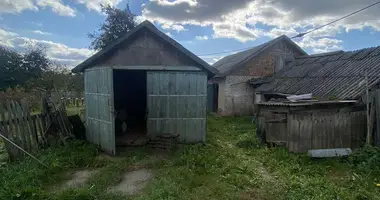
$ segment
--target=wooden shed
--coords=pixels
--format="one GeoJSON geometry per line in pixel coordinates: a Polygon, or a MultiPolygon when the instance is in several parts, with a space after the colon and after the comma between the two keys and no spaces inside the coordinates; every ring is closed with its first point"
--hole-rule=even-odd
{"type": "Polygon", "coordinates": [[[120,38],[73,69],[74,73],[83,72],[85,80],[86,133],[87,139],[91,142],[98,145],[105,151],[112,154],[116,153],[115,141],[129,134],[139,134],[151,137],[163,134],[170,134],[179,135],[179,141],[189,143],[205,141],[206,133],[207,80],[215,74],[214,69],[201,59],[186,49],[181,45],[160,31],[149,21],[145,21],[120,38]],[[121,131],[120,121],[127,120],[128,132],[121,131]]]}
{"type": "Polygon", "coordinates": [[[303,153],[309,150],[318,149],[347,148],[359,148],[365,140],[366,126],[366,116],[365,107],[358,105],[355,100],[347,100],[345,101],[315,101],[293,102],[264,102],[257,104],[259,111],[257,126],[257,132],[269,145],[279,145],[287,147],[290,152],[303,153]]]}

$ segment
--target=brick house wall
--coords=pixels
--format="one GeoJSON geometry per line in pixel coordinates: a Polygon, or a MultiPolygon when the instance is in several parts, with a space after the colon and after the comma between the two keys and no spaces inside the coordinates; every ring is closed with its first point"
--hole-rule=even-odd
{"type": "Polygon", "coordinates": [[[300,52],[286,42],[281,41],[252,59],[241,66],[238,66],[223,79],[218,80],[219,85],[218,110],[219,114],[226,116],[245,116],[254,114],[254,95],[255,97],[254,89],[247,81],[254,78],[269,76],[285,67],[285,60],[294,58],[296,56],[300,55],[300,52]]]}

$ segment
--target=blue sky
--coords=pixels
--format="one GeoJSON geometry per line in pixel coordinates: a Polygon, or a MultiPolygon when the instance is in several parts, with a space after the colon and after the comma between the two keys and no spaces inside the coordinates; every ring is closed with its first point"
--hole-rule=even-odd
{"type": "MultiPolygon", "coordinates": [[[[226,55],[237,49],[252,47],[284,34],[291,37],[298,33],[312,29],[377,1],[378,0],[322,0],[318,1],[308,0],[301,1],[295,0],[274,0],[270,1],[262,0],[220,0],[216,3],[212,0],[66,0],[13,0],[0,2],[0,44],[21,51],[31,45],[42,45],[46,48],[48,56],[54,60],[72,67],[92,55],[94,51],[87,49],[91,41],[86,37],[88,33],[96,30],[105,17],[100,12],[100,3],[108,3],[123,9],[128,1],[132,12],[138,15],[137,21],[148,19],[164,32],[168,34],[187,48],[211,64],[226,55]],[[203,55],[217,52],[229,52],[213,55],[203,55]]],[[[293,40],[309,53],[316,53],[339,50],[352,50],[380,45],[380,4],[354,16],[303,37],[293,40]]]]}

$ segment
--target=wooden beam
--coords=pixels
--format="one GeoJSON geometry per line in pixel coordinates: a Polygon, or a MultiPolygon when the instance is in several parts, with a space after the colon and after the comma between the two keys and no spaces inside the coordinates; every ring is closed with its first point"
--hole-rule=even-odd
{"type": "Polygon", "coordinates": [[[129,70],[140,70],[157,71],[203,71],[199,68],[194,66],[111,66],[112,69],[129,70]]]}

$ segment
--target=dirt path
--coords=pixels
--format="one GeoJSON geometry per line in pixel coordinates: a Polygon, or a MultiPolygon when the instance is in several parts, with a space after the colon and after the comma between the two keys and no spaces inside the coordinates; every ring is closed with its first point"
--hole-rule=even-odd
{"type": "Polygon", "coordinates": [[[110,188],[110,192],[120,193],[126,195],[133,195],[139,192],[147,185],[148,181],[152,178],[153,174],[151,170],[145,169],[142,169],[138,170],[125,173],[123,179],[119,184],[114,186],[110,188]]]}
{"type": "Polygon", "coordinates": [[[65,182],[61,188],[62,189],[73,188],[77,188],[83,186],[89,179],[92,176],[98,172],[98,170],[78,170],[80,171],[75,171],[75,172],[71,174],[71,179],[65,182]]]}

